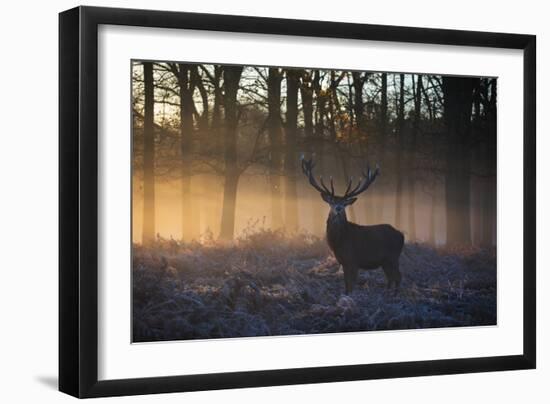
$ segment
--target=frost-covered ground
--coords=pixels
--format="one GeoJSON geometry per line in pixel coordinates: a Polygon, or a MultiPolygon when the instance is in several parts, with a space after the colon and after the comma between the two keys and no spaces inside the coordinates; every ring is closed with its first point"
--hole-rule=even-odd
{"type": "Polygon", "coordinates": [[[146,341],[217,338],[248,336],[283,335],[395,329],[491,325],[496,323],[496,251],[475,249],[449,251],[416,244],[407,244],[401,257],[402,285],[398,292],[386,290],[383,270],[361,271],[358,284],[351,296],[345,296],[342,271],[322,240],[305,235],[287,237],[278,232],[261,231],[245,236],[232,245],[213,242],[181,245],[169,240],[160,240],[153,249],[134,245],[133,270],[133,337],[135,342],[146,341]]]}

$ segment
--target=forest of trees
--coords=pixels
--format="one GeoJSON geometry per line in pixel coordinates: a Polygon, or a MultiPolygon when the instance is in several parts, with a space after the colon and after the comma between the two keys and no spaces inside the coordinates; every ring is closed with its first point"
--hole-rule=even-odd
{"type": "Polygon", "coordinates": [[[389,223],[405,232],[407,241],[421,241],[433,244],[490,246],[496,244],[496,128],[497,78],[444,76],[427,74],[364,72],[356,71],[161,62],[133,62],[132,72],[134,242],[148,244],[159,236],[191,241],[210,231],[215,239],[232,240],[248,220],[263,219],[271,230],[282,229],[288,232],[308,231],[319,236],[323,234],[327,210],[320,197],[307,185],[299,168],[300,156],[315,156],[317,175],[333,176],[337,185],[343,186],[345,178],[359,174],[367,161],[380,164],[381,175],[359,202],[348,210],[348,219],[362,224],[389,223]],[[160,214],[169,215],[170,228],[159,223],[160,214]]]}

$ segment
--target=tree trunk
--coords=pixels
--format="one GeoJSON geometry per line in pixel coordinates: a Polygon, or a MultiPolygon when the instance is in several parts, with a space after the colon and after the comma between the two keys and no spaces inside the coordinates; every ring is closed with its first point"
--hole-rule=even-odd
{"type": "Polygon", "coordinates": [[[444,119],[448,133],[447,152],[447,166],[445,184],[446,197],[447,245],[471,245],[470,184],[470,133],[473,97],[473,91],[476,83],[479,79],[444,76],[442,83],[444,98],[444,119]]]}
{"type": "Polygon", "coordinates": [[[397,124],[398,128],[397,132],[398,140],[396,160],[396,194],[395,217],[395,223],[397,228],[401,228],[402,224],[402,215],[403,193],[403,177],[402,166],[404,142],[403,139],[404,117],[404,74],[400,74],[400,86],[398,110],[397,124]]]}
{"type": "Polygon", "coordinates": [[[473,116],[474,127],[476,128],[479,126],[481,117],[481,82],[482,81],[478,80],[475,85],[474,92],[473,104],[474,106],[474,118],[473,116]]]}
{"type": "Polygon", "coordinates": [[[483,159],[486,173],[490,177],[484,181],[484,191],[482,197],[482,203],[481,210],[482,218],[481,245],[487,247],[495,244],[496,221],[496,194],[497,190],[496,175],[496,123],[496,102],[497,82],[494,78],[490,83],[491,93],[485,113],[487,126],[485,131],[486,135],[483,141],[483,159]]]}
{"type": "Polygon", "coordinates": [[[185,64],[178,64],[178,77],[180,101],[180,138],[181,160],[181,178],[182,240],[189,241],[198,237],[200,222],[197,224],[198,213],[193,210],[191,191],[191,180],[192,176],[191,169],[191,155],[193,131],[193,100],[192,93],[193,89],[189,77],[192,66],[185,64]]]}
{"type": "Polygon", "coordinates": [[[155,242],[155,176],[154,172],[155,158],[154,109],[154,94],[153,67],[151,62],[143,62],[144,76],[144,150],[143,157],[144,177],[143,188],[144,192],[143,219],[142,244],[145,245],[155,242]]]}
{"type": "Polygon", "coordinates": [[[331,140],[336,140],[336,121],[337,109],[335,103],[336,98],[334,97],[335,89],[334,84],[335,86],[335,71],[331,69],[330,74],[331,79],[330,84],[330,92],[328,96],[328,112],[330,115],[329,123],[330,135],[331,140]]]}
{"type": "Polygon", "coordinates": [[[434,113],[432,105],[432,103],[428,94],[427,93],[426,88],[422,85],[421,89],[423,96],[425,102],[428,110],[428,115],[430,123],[432,123],[434,118],[434,113]]]}
{"type": "MultiPolygon", "coordinates": [[[[212,86],[213,98],[213,104],[211,110],[211,117],[209,131],[208,129],[209,136],[206,138],[208,142],[208,153],[220,157],[223,153],[223,141],[224,135],[223,130],[222,116],[223,94],[221,86],[222,72],[222,67],[218,65],[213,65],[214,70],[213,74],[208,76],[212,86]]],[[[220,198],[220,194],[219,186],[214,182],[210,176],[203,176],[203,197],[205,201],[210,201],[210,207],[203,206],[203,212],[222,211],[222,198],[220,198]]],[[[216,215],[209,213],[203,214],[205,224],[210,237],[214,237],[214,232],[216,232],[218,227],[220,218],[216,215]]]]}
{"type": "MultiPolygon", "coordinates": [[[[313,96],[315,85],[313,72],[304,70],[302,76],[302,82],[300,88],[302,102],[304,121],[304,133],[306,141],[312,144],[313,151],[318,150],[318,143],[315,136],[314,131],[315,126],[314,121],[313,96]]],[[[322,223],[319,219],[322,215],[320,204],[320,198],[318,193],[312,191],[310,187],[308,187],[310,194],[311,207],[310,211],[312,216],[312,232],[316,235],[321,235],[323,230],[322,223]]],[[[320,153],[318,156],[319,166],[322,170],[322,157],[320,153]]]]}
{"type": "Polygon", "coordinates": [[[284,165],[285,177],[286,181],[285,188],[285,226],[287,231],[295,233],[298,229],[298,212],[297,197],[296,174],[296,154],[297,132],[298,104],[298,93],[300,72],[293,70],[286,70],[287,84],[286,119],[286,142],[284,165]]]}
{"type": "Polygon", "coordinates": [[[347,102],[347,109],[349,117],[348,130],[348,136],[351,140],[353,136],[353,131],[355,127],[356,122],[355,118],[354,105],[354,94],[353,85],[354,81],[353,76],[353,72],[349,72],[347,76],[347,85],[348,89],[347,102]]]}
{"type": "Polygon", "coordinates": [[[315,69],[313,77],[313,87],[315,94],[316,98],[315,119],[315,137],[320,140],[322,140],[324,136],[324,118],[326,114],[326,95],[322,91],[320,80],[320,71],[315,69]]]}
{"type": "Polygon", "coordinates": [[[304,123],[304,133],[307,140],[311,142],[313,135],[313,91],[311,79],[311,73],[305,70],[304,70],[302,74],[302,82],[300,88],[303,109],[304,123]]]}
{"type": "MultiPolygon", "coordinates": [[[[354,99],[353,103],[354,107],[354,113],[356,117],[357,132],[360,137],[360,143],[364,149],[364,154],[368,162],[370,152],[371,142],[370,138],[365,137],[366,126],[364,112],[363,89],[366,77],[357,72],[352,72],[354,93],[354,99]]],[[[375,220],[376,215],[372,201],[373,194],[371,194],[366,196],[365,202],[365,220],[366,224],[372,224],[375,220]]]]}
{"type": "Polygon", "coordinates": [[[226,170],[224,186],[224,192],[222,206],[222,217],[220,235],[220,239],[228,241],[233,239],[235,226],[236,197],[237,193],[239,176],[235,173],[231,171],[227,172],[226,170]]]}
{"type": "MultiPolygon", "coordinates": [[[[202,110],[198,116],[198,127],[202,135],[207,133],[209,128],[209,107],[208,92],[204,85],[197,65],[190,65],[191,73],[191,88],[197,88],[199,92],[201,99],[202,110]]],[[[206,145],[206,142],[201,142],[201,147],[205,147],[202,145],[206,145]]],[[[193,109],[195,112],[195,108],[193,105],[193,109]]]]}
{"type": "Polygon", "coordinates": [[[268,91],[268,132],[270,143],[269,174],[269,179],[271,198],[271,225],[272,229],[277,229],[283,227],[282,194],[282,131],[280,106],[281,98],[281,88],[282,74],[278,68],[269,68],[267,83],[268,91]]]}
{"type": "MultiPolygon", "coordinates": [[[[191,89],[197,88],[200,95],[201,101],[202,111],[198,112],[195,107],[192,93],[191,98],[193,110],[197,115],[196,121],[197,121],[199,143],[196,147],[201,155],[207,155],[211,152],[210,133],[210,126],[209,117],[210,113],[209,90],[204,85],[202,75],[198,65],[191,65],[191,89]]],[[[206,230],[210,228],[209,225],[208,214],[205,215],[205,202],[210,200],[209,189],[205,183],[206,180],[204,176],[200,176],[195,175],[192,187],[195,195],[192,199],[192,211],[197,212],[192,219],[193,223],[193,237],[201,238],[201,225],[206,230]]]]}
{"type": "Polygon", "coordinates": [[[223,100],[222,89],[220,85],[222,74],[222,66],[214,66],[213,86],[214,96],[214,103],[212,111],[212,117],[210,130],[214,135],[214,141],[213,148],[216,153],[220,152],[222,148],[223,138],[223,134],[221,133],[222,125],[221,106],[222,108],[223,100]]]}
{"type": "Polygon", "coordinates": [[[354,93],[354,113],[356,117],[356,122],[359,133],[362,134],[365,129],[364,109],[363,94],[363,89],[365,81],[360,72],[352,72],[354,93]]]}
{"type": "MultiPolygon", "coordinates": [[[[324,172],[325,147],[324,140],[324,120],[326,105],[326,97],[321,90],[320,74],[320,70],[314,70],[312,80],[312,89],[315,95],[315,111],[314,115],[315,119],[314,130],[314,139],[315,149],[318,153],[318,169],[320,173],[324,172]]],[[[314,191],[312,211],[313,227],[314,234],[319,236],[323,234],[325,230],[325,221],[326,215],[323,209],[326,205],[322,202],[318,193],[314,191]]]]}
{"type": "Polygon", "coordinates": [[[237,95],[240,78],[242,73],[243,67],[233,65],[224,67],[224,83],[225,93],[224,97],[225,113],[225,127],[224,148],[225,170],[224,192],[220,235],[220,239],[226,240],[230,240],[234,237],[235,223],[235,216],[236,200],[238,184],[240,174],[237,162],[237,127],[238,123],[237,100],[237,95]]]}
{"type": "Polygon", "coordinates": [[[428,243],[434,246],[436,245],[436,212],[437,194],[436,196],[437,189],[435,185],[431,194],[431,202],[430,209],[429,224],[428,229],[429,227],[428,243]]]}
{"type": "Polygon", "coordinates": [[[381,134],[384,138],[386,137],[387,123],[387,112],[388,108],[387,93],[387,73],[381,73],[381,91],[380,122],[380,126],[381,134]]]}
{"type": "MultiPolygon", "coordinates": [[[[387,113],[388,109],[387,90],[387,73],[381,73],[381,88],[380,111],[379,125],[380,151],[381,164],[384,166],[386,158],[387,126],[387,113]]],[[[378,194],[381,195],[375,209],[375,216],[378,223],[383,221],[384,208],[383,199],[386,187],[383,180],[378,183],[378,194]]]]}
{"type": "Polygon", "coordinates": [[[411,240],[417,240],[416,217],[416,208],[415,177],[416,155],[417,139],[421,116],[421,100],[423,83],[422,82],[422,76],[418,74],[418,76],[415,88],[414,75],[412,76],[413,84],[414,106],[414,119],[411,136],[409,159],[409,168],[407,173],[409,197],[409,231],[411,240]]]}

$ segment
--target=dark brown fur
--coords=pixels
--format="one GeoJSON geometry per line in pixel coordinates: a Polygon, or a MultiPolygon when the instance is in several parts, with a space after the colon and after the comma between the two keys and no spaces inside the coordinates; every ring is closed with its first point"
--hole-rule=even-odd
{"type": "Polygon", "coordinates": [[[388,288],[393,284],[396,288],[400,285],[401,275],[399,268],[399,259],[404,243],[404,237],[402,233],[388,224],[365,226],[356,224],[348,221],[343,207],[340,212],[335,213],[332,208],[327,221],[327,229],[326,233],[328,245],[343,268],[346,293],[351,293],[356,282],[359,269],[370,270],[382,267],[385,273],[388,288]]]}

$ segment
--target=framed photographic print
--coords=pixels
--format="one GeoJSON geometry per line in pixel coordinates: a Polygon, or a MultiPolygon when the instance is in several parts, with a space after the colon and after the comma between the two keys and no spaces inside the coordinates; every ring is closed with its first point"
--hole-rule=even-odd
{"type": "Polygon", "coordinates": [[[535,196],[535,36],[525,35],[157,11],[80,7],[60,13],[60,390],[79,398],[535,368],[536,361],[535,196]]]}

